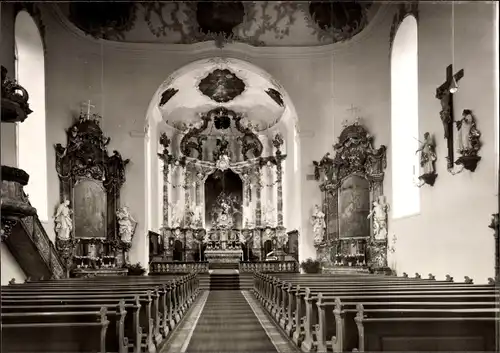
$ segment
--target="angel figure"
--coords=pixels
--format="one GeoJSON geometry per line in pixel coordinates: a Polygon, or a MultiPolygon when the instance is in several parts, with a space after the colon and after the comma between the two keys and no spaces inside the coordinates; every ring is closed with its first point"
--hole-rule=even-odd
{"type": "Polygon", "coordinates": [[[389,209],[389,205],[385,201],[385,196],[379,196],[377,200],[373,202],[373,207],[367,218],[373,220],[373,228],[374,238],[377,240],[383,240],[387,238],[387,213],[389,209]]]}
{"type": "Polygon", "coordinates": [[[325,219],[325,214],[323,213],[318,205],[315,205],[311,219],[311,223],[313,227],[314,239],[314,243],[317,244],[321,244],[323,240],[326,226],[325,219]]]}
{"type": "Polygon", "coordinates": [[[116,215],[118,220],[119,230],[119,235],[122,242],[126,244],[130,244],[136,228],[137,223],[131,215],[127,206],[125,206],[117,210],[116,215]]]}
{"type": "Polygon", "coordinates": [[[70,235],[73,227],[71,216],[71,211],[69,207],[69,200],[64,200],[58,207],[55,214],[54,218],[55,224],[55,230],[57,235],[57,239],[62,241],[66,241],[70,239],[70,235]]]}

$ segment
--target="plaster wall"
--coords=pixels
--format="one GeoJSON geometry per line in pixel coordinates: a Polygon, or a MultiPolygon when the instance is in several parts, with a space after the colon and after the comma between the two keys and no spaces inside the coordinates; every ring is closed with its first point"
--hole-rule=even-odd
{"type": "Polygon", "coordinates": [[[26,275],[17,262],[12,254],[3,242],[0,245],[1,270],[1,285],[7,285],[11,279],[15,279],[15,283],[23,283],[27,277],[26,275]]]}
{"type": "MultiPolygon", "coordinates": [[[[435,97],[435,90],[445,79],[445,69],[452,61],[451,5],[420,2],[419,7],[418,44],[419,66],[419,136],[428,131],[436,137],[438,160],[436,164],[438,176],[434,187],[425,186],[420,189],[421,205],[420,214],[395,220],[389,212],[389,237],[396,235],[395,253],[390,256],[389,265],[395,268],[399,274],[406,272],[412,276],[416,271],[426,277],[429,272],[442,279],[448,273],[460,282],[465,275],[472,277],[476,283],[485,282],[494,275],[494,239],[488,226],[491,214],[498,211],[496,184],[497,178],[495,136],[498,132],[494,125],[495,117],[494,104],[498,91],[494,84],[494,31],[494,3],[477,3],[467,2],[455,4],[455,69],[465,69],[465,76],[460,82],[460,90],[454,95],[455,117],[459,118],[463,109],[470,109],[476,114],[478,127],[482,134],[481,160],[476,171],[472,173],[468,171],[453,175],[446,171],[446,143],[443,137],[442,123],[439,117],[440,103],[435,97]]],[[[395,7],[382,24],[374,29],[369,39],[362,43],[334,56],[335,131],[338,135],[346,108],[352,103],[360,109],[364,124],[375,137],[375,147],[385,144],[388,148],[384,190],[388,200],[392,200],[391,179],[391,159],[390,48],[389,34],[395,7]]]]}

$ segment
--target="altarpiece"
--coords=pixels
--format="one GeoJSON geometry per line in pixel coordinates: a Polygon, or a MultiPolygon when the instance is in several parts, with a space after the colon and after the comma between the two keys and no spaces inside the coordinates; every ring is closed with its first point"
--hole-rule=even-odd
{"type": "Polygon", "coordinates": [[[56,247],[64,260],[68,271],[77,276],[127,274],[125,253],[130,249],[130,242],[122,242],[118,232],[119,227],[117,213],[120,207],[120,190],[125,181],[125,167],[129,163],[129,159],[123,159],[118,151],[114,151],[109,156],[107,148],[111,138],[105,136],[100,126],[100,115],[82,112],[77,120],[67,131],[67,144],[65,148],[60,144],[55,145],[56,157],[56,168],[60,183],[60,203],[68,206],[71,219],[70,231],[67,237],[57,236],[56,241],[56,247]]]}
{"type": "Polygon", "coordinates": [[[314,162],[316,180],[320,181],[320,189],[322,193],[322,209],[325,216],[325,229],[322,237],[315,241],[318,257],[327,271],[341,268],[368,269],[378,272],[387,270],[387,206],[383,192],[384,169],[386,168],[386,148],[383,144],[377,149],[373,147],[373,138],[358,121],[350,125],[345,126],[334,146],[335,155],[332,159],[329,152],[318,162],[314,162]]]}
{"type": "Polygon", "coordinates": [[[201,115],[201,121],[190,125],[178,135],[163,133],[159,138],[164,150],[158,154],[163,163],[163,224],[160,249],[154,261],[201,261],[235,263],[242,261],[264,260],[271,251],[282,261],[286,255],[283,249],[287,242],[287,234],[283,222],[283,205],[282,184],[283,162],[287,156],[281,152],[284,142],[280,132],[267,141],[275,153],[263,157],[265,146],[249,122],[244,121],[243,115],[223,107],[219,107],[201,115]],[[171,143],[178,140],[178,147],[171,143]]]}

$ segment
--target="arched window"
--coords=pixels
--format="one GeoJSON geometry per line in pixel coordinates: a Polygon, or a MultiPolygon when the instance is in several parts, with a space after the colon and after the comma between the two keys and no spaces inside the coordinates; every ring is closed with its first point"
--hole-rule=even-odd
{"type": "Polygon", "coordinates": [[[295,125],[293,129],[294,147],[294,151],[293,158],[294,156],[293,162],[294,172],[295,174],[298,170],[298,163],[299,153],[300,153],[298,149],[298,139],[297,128],[295,125]]]}
{"type": "Polygon", "coordinates": [[[392,218],[398,218],[420,213],[420,193],[416,183],[419,173],[418,157],[415,152],[419,147],[418,110],[418,38],[416,17],[408,16],[400,23],[392,45],[391,60],[391,125],[392,177],[392,218]]]}
{"type": "Polygon", "coordinates": [[[29,184],[24,188],[29,197],[30,202],[37,210],[38,217],[43,221],[48,221],[47,172],[46,120],[45,105],[45,72],[43,43],[37,25],[27,12],[21,11],[16,17],[15,25],[16,80],[28,91],[30,108],[33,111],[23,123],[18,124],[17,131],[18,166],[30,175],[29,184]]]}

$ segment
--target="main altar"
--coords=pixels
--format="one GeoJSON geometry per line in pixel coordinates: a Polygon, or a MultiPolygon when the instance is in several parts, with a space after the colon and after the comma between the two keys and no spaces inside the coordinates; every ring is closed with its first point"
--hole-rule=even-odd
{"type": "Polygon", "coordinates": [[[277,132],[270,136],[264,137],[239,113],[223,107],[219,107],[201,115],[200,121],[184,127],[183,131],[163,132],[158,139],[163,150],[159,155],[163,168],[163,225],[160,234],[153,234],[150,245],[150,262],[161,263],[194,263],[207,262],[210,268],[237,268],[241,262],[257,262],[269,260],[269,253],[278,255],[280,260],[296,261],[289,254],[288,234],[283,224],[282,164],[286,157],[282,150],[284,143],[281,133],[277,132]],[[266,149],[263,142],[270,146],[268,156],[263,155],[266,149]]]}

